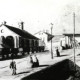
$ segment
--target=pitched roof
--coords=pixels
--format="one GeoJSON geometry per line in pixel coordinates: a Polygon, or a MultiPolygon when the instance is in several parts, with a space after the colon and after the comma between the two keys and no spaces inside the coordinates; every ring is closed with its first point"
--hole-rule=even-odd
{"type": "MultiPolygon", "coordinates": [[[[63,35],[71,37],[72,35],[73,37],[73,33],[64,33],[63,35]]],[[[75,33],[74,36],[76,37],[80,37],[80,33],[75,33]]]]}
{"type": "Polygon", "coordinates": [[[48,35],[47,39],[48,37],[48,41],[50,41],[52,38],[52,42],[57,42],[61,40],[59,39],[64,37],[64,35],[52,35],[49,33],[44,33],[48,35]]]}
{"type": "Polygon", "coordinates": [[[49,41],[55,36],[46,32],[43,33],[47,34],[48,37],[47,38],[48,42],[49,41]]]}
{"type": "Polygon", "coordinates": [[[28,32],[24,30],[19,29],[12,26],[6,25],[5,25],[7,28],[14,32],[22,37],[29,39],[39,39],[28,32]]]}

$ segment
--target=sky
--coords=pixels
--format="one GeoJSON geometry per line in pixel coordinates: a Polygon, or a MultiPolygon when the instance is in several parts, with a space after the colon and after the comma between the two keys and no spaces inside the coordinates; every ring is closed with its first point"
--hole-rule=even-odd
{"type": "Polygon", "coordinates": [[[76,26],[75,24],[76,29],[76,33],[80,33],[80,26],[79,28],[80,22],[80,0],[0,0],[0,24],[4,21],[6,21],[8,25],[13,25],[11,26],[19,27],[19,24],[22,20],[24,23],[24,29],[29,32],[33,34],[34,34],[39,31],[46,31],[50,32],[51,31],[51,27],[52,27],[51,23],[53,23],[53,34],[61,34],[65,32],[66,33],[73,33],[73,12],[75,12],[75,20],[76,26]]]}

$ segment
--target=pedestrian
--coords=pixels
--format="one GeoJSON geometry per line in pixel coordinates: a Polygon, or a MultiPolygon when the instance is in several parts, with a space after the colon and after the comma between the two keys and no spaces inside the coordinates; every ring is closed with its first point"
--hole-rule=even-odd
{"type": "Polygon", "coordinates": [[[36,61],[36,65],[38,68],[39,65],[39,61],[36,55],[35,54],[36,61]]]}
{"type": "Polygon", "coordinates": [[[30,63],[34,64],[33,63],[32,54],[31,56],[30,54],[30,63]]]}
{"type": "Polygon", "coordinates": [[[10,68],[12,72],[12,75],[16,75],[16,62],[12,60],[10,64],[10,68]]]}
{"type": "Polygon", "coordinates": [[[39,65],[39,61],[37,57],[35,56],[37,55],[32,55],[34,56],[30,55],[30,61],[32,65],[32,68],[40,66],[39,65]]]}
{"type": "Polygon", "coordinates": [[[58,46],[56,50],[57,57],[60,57],[60,51],[59,53],[58,46]]]}

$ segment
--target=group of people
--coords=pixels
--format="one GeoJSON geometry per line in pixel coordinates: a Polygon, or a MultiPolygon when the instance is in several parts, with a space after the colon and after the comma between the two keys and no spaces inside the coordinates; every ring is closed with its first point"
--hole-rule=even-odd
{"type": "Polygon", "coordinates": [[[37,67],[39,67],[39,61],[36,55],[30,55],[30,61],[32,65],[32,68],[37,67]]]}
{"type": "MultiPolygon", "coordinates": [[[[35,67],[39,67],[39,61],[36,55],[32,56],[34,55],[30,55],[30,63],[33,65],[30,67],[34,68],[35,67]]],[[[17,71],[16,64],[16,63],[13,59],[10,63],[10,67],[12,74],[12,75],[16,75],[16,69],[17,71]]]]}

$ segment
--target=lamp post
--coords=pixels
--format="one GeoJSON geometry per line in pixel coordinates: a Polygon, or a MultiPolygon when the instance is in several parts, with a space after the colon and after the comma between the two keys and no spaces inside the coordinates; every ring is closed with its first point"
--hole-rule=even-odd
{"type": "MultiPolygon", "coordinates": [[[[52,45],[52,38],[51,40],[51,57],[53,60],[53,56],[52,45]]],[[[53,23],[51,23],[51,35],[52,35],[53,23]]]]}

